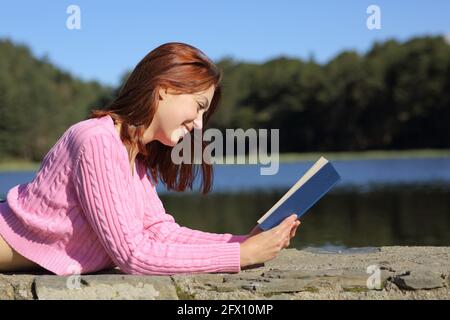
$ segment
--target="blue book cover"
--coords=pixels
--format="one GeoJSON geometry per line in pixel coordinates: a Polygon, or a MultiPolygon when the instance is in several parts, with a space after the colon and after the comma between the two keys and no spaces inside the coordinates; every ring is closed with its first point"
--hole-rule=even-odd
{"type": "Polygon", "coordinates": [[[258,226],[263,230],[267,230],[276,226],[293,213],[299,218],[306,212],[332,188],[341,178],[331,163],[323,157],[321,157],[296,183],[271,209],[258,220],[258,226]]]}

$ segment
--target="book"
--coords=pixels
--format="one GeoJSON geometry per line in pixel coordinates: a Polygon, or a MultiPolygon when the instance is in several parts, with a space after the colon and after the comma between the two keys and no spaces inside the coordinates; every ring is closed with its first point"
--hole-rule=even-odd
{"type": "Polygon", "coordinates": [[[265,231],[270,229],[276,226],[286,218],[294,213],[300,218],[305,213],[318,201],[327,193],[328,193],[335,184],[342,179],[332,164],[325,157],[320,157],[308,171],[284,194],[280,200],[276,203],[257,221],[258,227],[265,231]]]}

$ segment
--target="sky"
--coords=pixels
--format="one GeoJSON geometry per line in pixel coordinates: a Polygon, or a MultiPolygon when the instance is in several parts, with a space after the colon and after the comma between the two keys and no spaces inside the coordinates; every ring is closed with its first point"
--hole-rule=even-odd
{"type": "Polygon", "coordinates": [[[244,0],[208,1],[204,0],[178,1],[129,0],[125,1],[83,0],[50,0],[32,1],[18,0],[10,1],[0,0],[0,38],[7,38],[19,44],[27,45],[38,59],[46,56],[52,63],[84,80],[96,80],[104,84],[116,86],[125,72],[131,69],[151,50],[164,43],[174,41],[188,43],[197,47],[215,61],[228,56],[240,61],[261,63],[280,56],[307,59],[312,56],[320,63],[325,63],[344,50],[355,50],[363,54],[376,42],[393,38],[404,41],[416,36],[433,35],[450,35],[450,1],[446,0],[407,0],[384,1],[379,0],[313,1],[287,0],[268,1],[244,0]],[[366,13],[369,5],[377,5],[380,10],[380,29],[368,29],[366,22],[372,13],[366,13]],[[66,24],[67,20],[71,20],[72,12],[67,12],[69,5],[77,5],[80,10],[80,29],[69,29],[66,24]]]}

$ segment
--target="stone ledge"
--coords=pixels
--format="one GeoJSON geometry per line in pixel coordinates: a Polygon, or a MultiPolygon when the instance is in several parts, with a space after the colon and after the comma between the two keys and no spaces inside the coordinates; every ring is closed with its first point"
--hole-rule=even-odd
{"type": "Polygon", "coordinates": [[[282,251],[278,257],[262,266],[245,270],[238,274],[207,274],[164,276],[144,276],[124,275],[117,269],[95,274],[63,277],[46,274],[0,274],[0,299],[143,299],[324,299],[450,299],[450,247],[382,247],[380,248],[357,248],[336,252],[330,252],[317,249],[306,249],[302,250],[290,249],[282,251]]]}

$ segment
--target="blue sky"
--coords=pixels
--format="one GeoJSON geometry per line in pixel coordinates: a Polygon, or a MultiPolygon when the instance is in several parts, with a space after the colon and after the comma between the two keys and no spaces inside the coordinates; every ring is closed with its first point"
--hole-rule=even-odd
{"type": "Polygon", "coordinates": [[[324,63],[343,50],[353,49],[363,53],[370,48],[373,42],[393,38],[403,41],[414,36],[445,34],[450,34],[450,0],[423,1],[399,0],[394,1],[364,0],[329,1],[322,0],[310,1],[288,0],[266,1],[260,0],[194,1],[146,1],[130,0],[126,1],[78,0],[69,1],[59,0],[26,1],[22,0],[7,1],[0,0],[0,38],[9,38],[15,42],[28,45],[37,57],[47,55],[51,62],[85,80],[97,80],[105,84],[116,85],[124,72],[134,67],[145,54],[162,43],[176,41],[189,43],[199,48],[214,60],[229,56],[242,61],[261,62],[282,55],[307,59],[312,53],[318,62],[324,63]],[[78,5],[81,10],[81,30],[69,30],[66,26],[67,17],[66,8],[72,4],[78,5]],[[381,30],[369,30],[366,26],[367,17],[366,8],[372,4],[378,5],[381,10],[381,30]]]}

